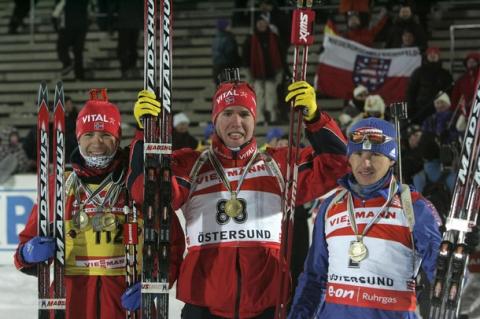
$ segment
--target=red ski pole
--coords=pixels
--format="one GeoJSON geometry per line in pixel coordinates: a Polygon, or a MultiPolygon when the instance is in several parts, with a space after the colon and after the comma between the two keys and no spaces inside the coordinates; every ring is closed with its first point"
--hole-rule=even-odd
{"type": "MultiPolygon", "coordinates": [[[[287,155],[287,164],[286,185],[283,196],[282,211],[283,211],[280,253],[280,260],[282,271],[280,282],[280,288],[277,301],[275,318],[285,318],[290,297],[290,289],[291,283],[290,268],[294,218],[297,186],[299,145],[300,141],[302,126],[302,115],[293,106],[293,100],[291,104],[289,127],[289,139],[287,155]]],[[[292,25],[291,42],[294,46],[293,75],[293,81],[304,80],[306,79],[308,53],[308,46],[312,44],[314,39],[313,34],[313,25],[315,18],[315,12],[311,9],[313,0],[297,0],[297,8],[293,11],[292,18],[292,25]],[[302,58],[300,66],[298,66],[300,54],[302,58]]]]}

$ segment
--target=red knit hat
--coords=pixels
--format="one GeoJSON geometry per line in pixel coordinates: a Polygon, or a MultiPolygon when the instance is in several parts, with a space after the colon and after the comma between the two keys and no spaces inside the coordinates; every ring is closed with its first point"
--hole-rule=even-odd
{"type": "Polygon", "coordinates": [[[118,139],[121,137],[121,119],[119,111],[116,105],[108,102],[108,97],[105,89],[92,89],[90,92],[90,98],[78,114],[76,122],[76,136],[78,140],[83,134],[88,132],[101,131],[109,133],[118,139]]]}
{"type": "Polygon", "coordinates": [[[242,106],[248,109],[255,119],[256,117],[256,96],[254,90],[245,82],[228,82],[220,85],[217,90],[212,102],[213,103],[212,118],[212,122],[215,123],[217,116],[221,112],[226,108],[230,106],[242,106]]]}
{"type": "Polygon", "coordinates": [[[436,47],[431,46],[433,47],[428,47],[425,52],[426,55],[431,54],[435,54],[439,55],[440,53],[440,48],[436,47]]]}

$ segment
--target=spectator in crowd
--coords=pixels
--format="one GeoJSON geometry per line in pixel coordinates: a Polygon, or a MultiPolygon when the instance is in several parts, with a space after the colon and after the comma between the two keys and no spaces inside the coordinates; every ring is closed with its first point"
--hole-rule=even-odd
{"type": "MultiPolygon", "coordinates": [[[[15,34],[18,32],[18,28],[20,27],[24,28],[24,23],[23,21],[25,17],[26,17],[30,10],[30,7],[31,1],[23,0],[15,0],[14,3],[14,7],[13,12],[10,19],[8,27],[8,34],[15,34]]],[[[37,0],[33,1],[36,5],[37,1],[37,0]]]]}
{"type": "Polygon", "coordinates": [[[413,14],[412,10],[412,6],[409,1],[405,1],[400,7],[398,15],[394,20],[392,24],[388,29],[386,33],[387,35],[385,43],[385,48],[396,48],[405,47],[404,36],[404,31],[408,29],[409,36],[413,37],[415,45],[419,47],[422,52],[425,50],[427,43],[427,36],[425,31],[419,22],[418,17],[413,14]]]}
{"type": "Polygon", "coordinates": [[[401,148],[402,156],[402,175],[404,183],[409,184],[413,184],[413,176],[417,173],[423,169],[423,161],[422,154],[421,150],[419,146],[422,135],[422,131],[420,125],[412,124],[407,127],[405,137],[402,136],[402,150],[401,148]]]}
{"type": "Polygon", "coordinates": [[[290,45],[291,23],[291,18],[286,14],[282,11],[278,9],[278,1],[274,0],[260,0],[258,8],[260,9],[256,15],[256,20],[262,18],[268,22],[270,30],[278,36],[280,44],[280,53],[283,65],[285,68],[285,72],[288,73],[287,56],[288,49],[290,45]]]}
{"type": "Polygon", "coordinates": [[[452,106],[451,105],[452,110],[456,110],[461,102],[462,95],[464,99],[465,109],[464,113],[468,115],[475,95],[476,94],[475,87],[478,72],[480,63],[480,53],[476,52],[469,52],[464,60],[465,72],[456,80],[451,94],[452,106]]]}
{"type": "Polygon", "coordinates": [[[442,66],[440,60],[440,50],[436,47],[429,47],[425,53],[425,62],[412,73],[407,88],[406,95],[408,106],[408,112],[411,122],[417,124],[421,124],[427,117],[435,112],[433,104],[437,94],[440,91],[448,92],[450,90],[452,83],[452,77],[449,71],[445,70],[442,66]]]}
{"type": "Polygon", "coordinates": [[[368,90],[365,86],[361,85],[359,85],[354,88],[353,93],[353,97],[349,100],[347,105],[344,107],[343,112],[353,117],[357,116],[358,114],[363,112],[364,108],[365,102],[369,94],[368,90]]]}
{"type": "Polygon", "coordinates": [[[213,80],[218,86],[220,82],[219,76],[225,68],[234,68],[239,67],[241,63],[241,59],[239,55],[237,42],[234,34],[230,30],[230,22],[226,19],[217,19],[216,26],[217,32],[213,40],[212,45],[213,78],[213,80]]]}
{"type": "Polygon", "coordinates": [[[57,46],[57,54],[62,66],[61,75],[67,75],[73,68],[76,80],[83,80],[85,77],[83,62],[83,55],[84,45],[88,27],[88,18],[87,7],[90,0],[61,0],[56,6],[52,14],[55,29],[58,31],[57,46]],[[74,61],[72,64],[69,51],[71,47],[73,49],[74,61]]]}
{"type": "Polygon", "coordinates": [[[356,11],[351,11],[347,13],[347,31],[342,35],[348,39],[354,41],[368,47],[373,47],[376,36],[380,33],[387,21],[386,9],[382,8],[379,14],[378,18],[378,22],[369,28],[368,25],[362,25],[359,13],[356,11]]]}
{"type": "Polygon", "coordinates": [[[400,48],[418,47],[419,45],[416,39],[415,35],[410,28],[406,28],[402,31],[401,44],[400,48]]]}
{"type": "Polygon", "coordinates": [[[11,174],[28,172],[32,168],[32,164],[26,155],[21,142],[18,131],[14,128],[8,128],[3,130],[7,138],[6,143],[0,144],[0,179],[4,180],[10,176],[11,174]]]}
{"type": "Polygon", "coordinates": [[[451,196],[454,187],[456,174],[452,171],[445,168],[440,159],[440,146],[435,135],[430,132],[423,132],[422,135],[419,146],[422,158],[423,169],[413,176],[413,184],[416,190],[424,195],[427,199],[431,201],[444,221],[448,214],[451,196]]]}
{"type": "Polygon", "coordinates": [[[190,148],[195,150],[199,145],[198,140],[189,133],[189,125],[190,121],[185,113],[181,112],[174,115],[173,120],[173,127],[172,140],[173,150],[184,148],[190,148]]]}
{"type": "Polygon", "coordinates": [[[366,118],[373,117],[377,118],[384,119],[385,115],[385,103],[383,99],[380,95],[370,95],[365,99],[364,112],[360,113],[354,118],[353,118],[349,128],[354,125],[361,120],[366,118]]]}
{"type": "Polygon", "coordinates": [[[257,122],[259,125],[267,123],[276,123],[278,114],[277,105],[278,100],[277,93],[277,86],[281,83],[283,72],[283,65],[280,52],[281,52],[279,40],[278,36],[270,30],[268,22],[260,16],[256,23],[255,30],[253,34],[246,39],[243,48],[243,57],[245,64],[248,68],[250,77],[252,79],[257,98],[257,122]],[[269,120],[264,119],[266,114],[269,120]]]}
{"type": "Polygon", "coordinates": [[[348,13],[353,11],[358,12],[360,19],[362,25],[368,25],[370,16],[370,0],[340,0],[338,11],[346,17],[348,13]]]}
{"type": "Polygon", "coordinates": [[[120,62],[121,75],[123,79],[128,78],[133,78],[136,74],[136,65],[138,57],[138,52],[137,48],[140,31],[143,29],[144,18],[143,3],[141,0],[132,0],[128,1],[118,1],[118,36],[117,55],[120,62]]]}
{"type": "Polygon", "coordinates": [[[435,113],[431,115],[426,119],[424,121],[422,125],[422,131],[434,134],[441,145],[451,143],[457,140],[459,136],[458,132],[455,127],[455,123],[453,123],[453,113],[450,108],[451,104],[450,99],[447,93],[440,91],[434,101],[435,113]]]}
{"type": "Polygon", "coordinates": [[[357,85],[353,91],[353,97],[348,102],[344,108],[343,108],[342,112],[339,116],[338,120],[341,128],[345,134],[347,127],[351,125],[353,118],[357,117],[360,114],[364,112],[365,101],[369,93],[367,88],[362,85],[357,85]]]}

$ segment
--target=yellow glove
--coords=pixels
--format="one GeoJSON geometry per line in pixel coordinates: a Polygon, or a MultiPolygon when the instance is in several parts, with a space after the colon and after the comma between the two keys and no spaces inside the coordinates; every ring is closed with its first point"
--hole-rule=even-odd
{"type": "Polygon", "coordinates": [[[317,110],[316,97],[314,88],[308,83],[305,81],[298,81],[289,85],[288,90],[289,92],[285,99],[286,102],[290,102],[294,98],[294,107],[299,107],[303,108],[303,116],[306,121],[310,121],[314,119],[317,110]]]}
{"type": "Polygon", "coordinates": [[[138,93],[138,97],[136,102],[134,106],[134,116],[139,126],[139,127],[143,129],[142,117],[146,115],[151,115],[156,117],[161,111],[161,105],[160,101],[156,100],[156,95],[152,92],[147,90],[143,90],[138,93]]]}

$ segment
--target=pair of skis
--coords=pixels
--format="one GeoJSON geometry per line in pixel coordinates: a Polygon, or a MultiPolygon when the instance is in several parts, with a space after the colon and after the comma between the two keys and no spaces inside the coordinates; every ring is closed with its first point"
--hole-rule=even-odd
{"type": "Polygon", "coordinates": [[[440,248],[437,263],[436,276],[432,290],[430,318],[435,319],[445,318],[452,319],[459,318],[462,291],[469,258],[466,243],[466,236],[476,224],[480,207],[480,108],[480,72],[477,77],[476,94],[472,105],[460,155],[459,168],[449,213],[446,224],[446,228],[440,248]]]}
{"type": "MultiPolygon", "coordinates": [[[[298,162],[300,139],[302,131],[302,114],[295,109],[292,102],[290,114],[289,131],[287,158],[287,170],[283,197],[282,210],[283,214],[282,221],[280,255],[281,271],[280,288],[276,308],[275,318],[285,318],[287,313],[288,303],[291,295],[290,282],[290,267],[292,251],[293,231],[296,197],[298,173],[298,162]]],[[[313,0],[297,0],[297,7],[292,14],[292,21],[291,42],[294,47],[293,74],[293,81],[306,80],[308,53],[309,46],[314,42],[313,26],[315,19],[315,13],[312,9],[313,0]],[[300,55],[302,59],[299,67],[300,55]]]]}
{"type": "Polygon", "coordinates": [[[46,82],[41,83],[38,93],[37,146],[37,186],[38,236],[54,237],[56,241],[56,248],[53,264],[54,297],[50,297],[50,262],[46,261],[38,264],[38,295],[39,299],[38,312],[39,319],[48,319],[52,310],[56,319],[65,318],[65,300],[64,275],[65,254],[64,227],[63,221],[64,217],[65,188],[64,183],[65,161],[65,130],[63,85],[60,80],[55,87],[53,126],[53,171],[55,175],[55,196],[51,204],[49,198],[49,170],[50,162],[49,141],[50,137],[49,126],[48,91],[46,82]],[[53,221],[51,220],[50,205],[53,204],[53,221]],[[53,222],[53,229],[50,227],[53,222]]]}
{"type": "Polygon", "coordinates": [[[141,306],[143,319],[158,318],[167,319],[169,308],[169,278],[170,244],[170,233],[171,217],[174,212],[171,206],[171,178],[172,174],[170,166],[172,149],[172,111],[171,107],[172,97],[172,35],[173,13],[171,0],[161,0],[159,7],[156,0],[145,0],[144,33],[144,89],[154,92],[161,103],[161,115],[157,118],[147,116],[143,119],[144,133],[144,198],[143,209],[144,233],[142,279],[142,301],[141,306]]]}

